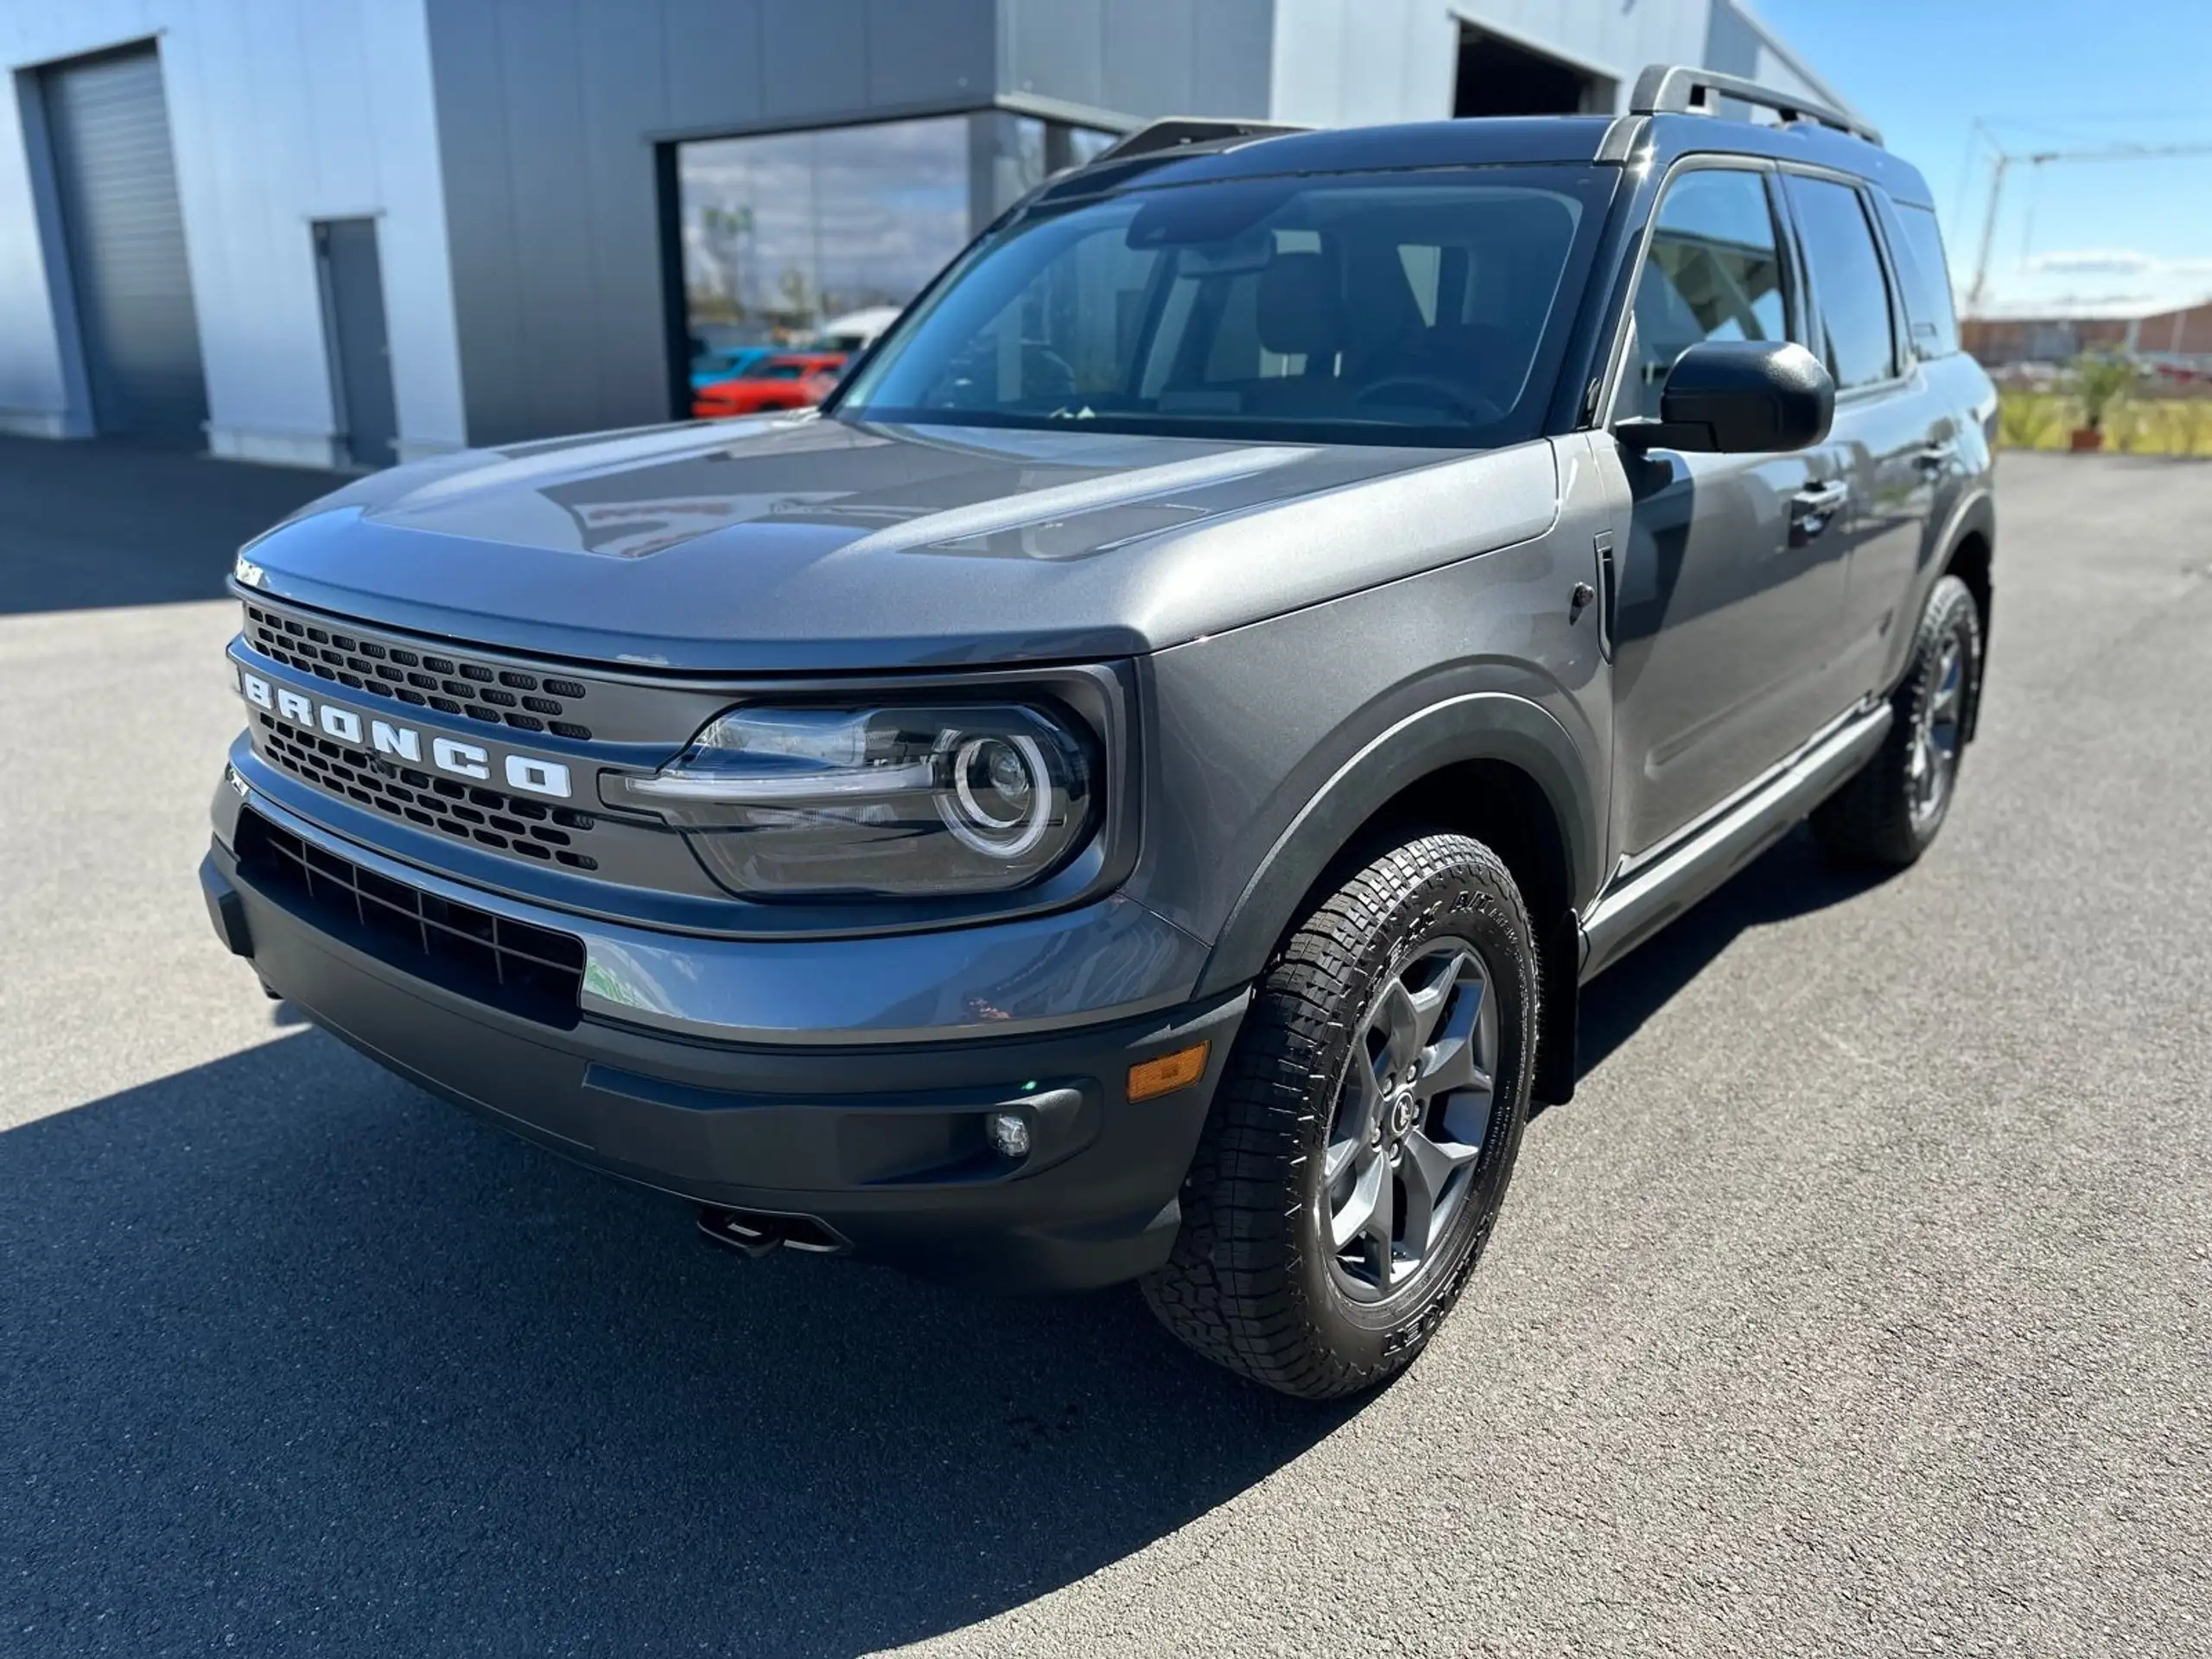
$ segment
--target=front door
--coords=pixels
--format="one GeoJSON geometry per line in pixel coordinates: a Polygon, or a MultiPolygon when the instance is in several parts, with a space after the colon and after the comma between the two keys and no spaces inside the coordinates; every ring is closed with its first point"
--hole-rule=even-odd
{"type": "MultiPolygon", "coordinates": [[[[1631,857],[1657,846],[1796,751],[1850,699],[1838,686],[1846,594],[1845,543],[1833,531],[1848,504],[1848,484],[1823,465],[1822,453],[1736,455],[1682,454],[1660,449],[1643,457],[1619,448],[1632,505],[1628,544],[1616,556],[1614,852],[1631,857]]],[[[1751,168],[1700,166],[1678,173],[1667,186],[1634,300],[1633,337],[1613,416],[1657,416],[1665,375],[1683,350],[1703,340],[1804,339],[1801,309],[1777,230],[1768,172],[1751,168]]]]}

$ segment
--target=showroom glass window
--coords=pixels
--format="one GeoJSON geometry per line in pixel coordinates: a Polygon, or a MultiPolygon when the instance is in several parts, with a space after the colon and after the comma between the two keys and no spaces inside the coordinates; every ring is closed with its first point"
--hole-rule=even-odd
{"type": "Polygon", "coordinates": [[[752,344],[805,346],[841,315],[905,303],[969,240],[969,128],[963,116],[690,143],[677,148],[683,285],[694,351],[752,344]]]}
{"type": "Polygon", "coordinates": [[[712,366],[706,355],[751,346],[813,346],[838,322],[860,316],[855,333],[871,335],[880,324],[868,315],[903,306],[996,214],[1052,172],[1088,159],[1113,140],[1110,135],[992,111],[690,142],[676,145],[680,251],[688,329],[697,367],[712,366]]]}

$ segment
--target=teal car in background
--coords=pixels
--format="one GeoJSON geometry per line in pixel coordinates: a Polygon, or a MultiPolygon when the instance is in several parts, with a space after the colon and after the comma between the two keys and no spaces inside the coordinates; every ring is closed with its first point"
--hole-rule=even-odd
{"type": "Polygon", "coordinates": [[[698,351],[690,362],[690,384],[695,391],[714,383],[743,375],[775,353],[778,348],[769,345],[712,346],[698,351]]]}

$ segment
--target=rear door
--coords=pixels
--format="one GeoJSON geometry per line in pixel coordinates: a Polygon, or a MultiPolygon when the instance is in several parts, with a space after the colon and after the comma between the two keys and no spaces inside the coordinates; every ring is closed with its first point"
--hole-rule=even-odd
{"type": "MultiPolygon", "coordinates": [[[[1612,611],[1616,732],[1615,852],[1632,857],[1661,844],[1800,747],[1847,700],[1834,683],[1846,591],[1841,540],[1827,533],[1842,493],[1816,453],[1721,455],[1656,451],[1646,456],[1618,449],[1632,505],[1628,543],[1617,556],[1612,611]]],[[[1684,348],[1704,340],[1808,339],[1767,168],[1697,163],[1675,172],[1661,200],[1634,297],[1630,336],[1611,416],[1657,416],[1665,376],[1684,348]]]]}
{"type": "Polygon", "coordinates": [[[1936,485],[1955,438],[1901,325],[1902,308],[1876,229],[1876,207],[1866,187],[1838,176],[1785,174],[1786,196],[1806,271],[1823,357],[1837,385],[1836,415],[1828,441],[1819,451],[1823,474],[1846,484],[1849,495],[1833,535],[1848,558],[1842,658],[1851,696],[1880,690],[1897,630],[1915,626],[1917,618],[1900,614],[1929,535],[1936,485]]]}

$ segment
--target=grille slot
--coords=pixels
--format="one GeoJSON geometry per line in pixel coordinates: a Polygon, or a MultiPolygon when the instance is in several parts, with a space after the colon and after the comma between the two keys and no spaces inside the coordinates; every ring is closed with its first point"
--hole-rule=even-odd
{"type": "Polygon", "coordinates": [[[598,869],[598,860],[588,849],[598,819],[591,813],[568,808],[550,809],[539,802],[401,766],[302,728],[264,712],[255,711],[261,753],[300,780],[399,818],[523,860],[585,871],[598,869]]]}
{"type": "Polygon", "coordinates": [[[580,717],[588,688],[574,679],[546,678],[454,658],[420,652],[397,644],[310,627],[254,602],[244,606],[245,638],[257,652],[297,671],[380,698],[435,708],[491,727],[550,731],[575,741],[590,741],[593,731],[580,717]],[[545,722],[505,712],[518,702],[512,692],[489,690],[501,684],[533,693],[520,703],[545,722]]]}
{"type": "Polygon", "coordinates": [[[536,1021],[564,1028],[575,1027],[585,955],[581,939],[445,899],[378,874],[296,836],[247,808],[240,815],[235,843],[241,870],[257,885],[286,894],[329,932],[416,976],[536,1021]]]}

